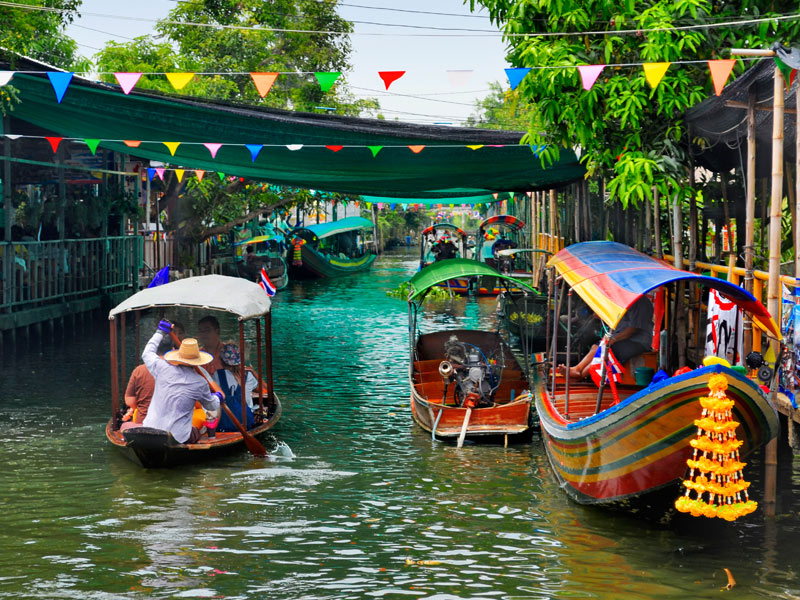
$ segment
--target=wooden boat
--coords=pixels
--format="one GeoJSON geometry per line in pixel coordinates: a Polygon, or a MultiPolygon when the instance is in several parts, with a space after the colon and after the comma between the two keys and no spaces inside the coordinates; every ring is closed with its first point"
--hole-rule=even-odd
{"type": "MultiPolygon", "coordinates": [[[[451,223],[442,222],[427,227],[420,233],[420,270],[435,262],[452,258],[467,258],[467,249],[466,244],[467,234],[462,229],[451,223]]],[[[436,285],[446,288],[455,294],[464,295],[468,294],[470,290],[472,279],[463,277],[449,280],[436,285]]]]}
{"type": "MultiPolygon", "coordinates": [[[[693,421],[700,416],[698,397],[708,394],[708,378],[715,373],[723,373],[729,381],[727,396],[735,401],[733,416],[740,424],[736,431],[738,439],[745,441],[740,454],[745,456],[775,437],[778,431],[777,413],[766,395],[754,381],[734,369],[719,365],[701,367],[647,386],[637,385],[630,372],[633,368],[630,363],[621,382],[616,384],[619,401],[610,392],[591,383],[574,382],[559,374],[538,377],[535,399],[544,444],[554,472],[562,488],[580,504],[625,505],[635,500],[652,499],[662,492],[674,501],[681,491],[677,483],[687,472],[686,461],[691,452],[690,440],[698,433],[693,421]]],[[[661,261],[614,242],[584,242],[561,250],[548,263],[570,288],[612,329],[618,324],[626,310],[645,293],[676,281],[692,282],[716,289],[752,315],[754,323],[773,335],[778,335],[778,329],[761,303],[743,289],[726,281],[679,270],[661,261]]],[[[640,358],[656,368],[655,352],[640,358]]]]}
{"type": "Polygon", "coordinates": [[[409,325],[411,354],[409,371],[412,415],[415,421],[435,439],[458,441],[458,447],[467,439],[478,441],[505,440],[522,437],[530,433],[532,396],[527,373],[522,368],[529,363],[526,355],[521,364],[496,332],[458,329],[438,331],[417,336],[417,317],[428,290],[440,283],[460,277],[488,276],[499,277],[533,294],[533,290],[523,283],[505,278],[487,265],[468,259],[448,259],[433,264],[418,272],[409,282],[409,325]]]}
{"type": "MultiPolygon", "coordinates": [[[[525,222],[518,218],[510,215],[495,215],[485,220],[479,225],[475,253],[476,259],[487,264],[494,269],[508,276],[526,281],[531,278],[531,268],[520,261],[518,266],[510,254],[500,255],[500,251],[521,248],[525,246],[525,222]]],[[[477,279],[475,290],[478,295],[498,296],[502,287],[495,278],[482,277],[477,279]]]]}
{"type": "Polygon", "coordinates": [[[282,233],[276,232],[269,235],[261,235],[239,242],[235,245],[234,260],[235,275],[257,283],[260,281],[260,273],[262,266],[266,271],[268,277],[278,291],[285,288],[289,282],[288,267],[285,260],[281,242],[285,239],[282,233]],[[249,263],[245,259],[246,254],[245,249],[251,245],[254,249],[255,260],[249,263]]]}
{"type": "Polygon", "coordinates": [[[373,223],[366,218],[353,216],[333,222],[311,225],[293,230],[291,236],[291,244],[290,271],[292,275],[301,278],[328,278],[368,271],[377,256],[367,246],[363,238],[363,231],[373,229],[373,223]]]}
{"type": "MultiPolygon", "coordinates": [[[[144,289],[121,303],[110,311],[111,396],[111,417],[106,426],[106,438],[128,458],[141,466],[149,468],[170,467],[187,463],[205,461],[229,452],[244,450],[245,440],[240,432],[224,433],[219,431],[214,439],[203,436],[196,444],[183,444],[176,441],[169,432],[143,427],[121,430],[121,398],[120,373],[126,382],[128,373],[125,357],[125,322],[128,314],[133,313],[137,324],[136,353],[140,355],[138,328],[141,311],[149,309],[164,309],[176,307],[202,309],[204,315],[211,310],[231,313],[237,316],[239,325],[239,347],[242,364],[245,364],[244,322],[250,320],[255,320],[257,354],[256,369],[247,369],[255,374],[259,385],[253,393],[253,400],[258,402],[254,427],[248,430],[249,434],[256,437],[261,436],[271,429],[280,418],[282,407],[273,385],[270,298],[257,284],[240,278],[217,275],[208,275],[179,280],[156,287],[144,289]],[[262,317],[264,328],[263,354],[262,352],[262,317]]],[[[244,398],[241,422],[246,423],[244,398]]]]}

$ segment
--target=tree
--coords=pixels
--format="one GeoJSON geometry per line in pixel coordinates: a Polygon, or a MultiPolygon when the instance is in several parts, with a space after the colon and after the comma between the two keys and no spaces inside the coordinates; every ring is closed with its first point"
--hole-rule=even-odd
{"type": "Polygon", "coordinates": [[[467,118],[466,125],[472,127],[491,129],[514,130],[523,130],[528,127],[530,118],[529,100],[520,100],[520,94],[515,90],[506,89],[498,82],[490,82],[490,93],[484,98],[475,102],[475,112],[467,118]]]}
{"type": "MultiPolygon", "coordinates": [[[[494,23],[501,27],[510,46],[508,59],[516,67],[560,67],[607,64],[591,91],[584,91],[577,68],[534,68],[522,81],[518,88],[521,99],[530,101],[528,143],[549,145],[542,160],[552,160],[562,147],[580,146],[582,159],[590,174],[609,178],[608,191],[624,204],[640,202],[650,196],[654,184],[665,194],[688,195],[689,135],[683,120],[684,111],[713,92],[705,60],[727,57],[728,47],[766,47],[775,41],[795,40],[800,32],[798,20],[769,21],[742,27],[714,27],[716,23],[795,12],[797,5],[787,0],[745,0],[722,2],[703,0],[625,0],[616,3],[603,0],[469,0],[472,10],[478,3],[488,9],[494,23]],[[651,90],[641,67],[623,65],[694,60],[700,63],[673,65],[656,88],[651,90]],[[688,25],[710,27],[679,30],[674,27],[688,25]]],[[[740,61],[737,72],[745,67],[740,61]]]]}

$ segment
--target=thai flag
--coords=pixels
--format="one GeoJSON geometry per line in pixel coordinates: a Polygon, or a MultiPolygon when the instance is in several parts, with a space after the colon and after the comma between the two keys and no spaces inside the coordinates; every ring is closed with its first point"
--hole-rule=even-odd
{"type": "Polygon", "coordinates": [[[271,297],[275,295],[277,290],[273,283],[270,280],[267,275],[266,271],[263,266],[260,272],[260,279],[259,284],[266,293],[271,297]]]}
{"type": "MultiPolygon", "coordinates": [[[[611,382],[615,383],[621,381],[624,373],[624,369],[614,355],[612,350],[609,347],[606,365],[606,375],[611,382]]],[[[600,376],[602,368],[602,356],[605,345],[605,340],[602,340],[598,347],[590,365],[590,373],[592,378],[596,385],[600,386],[600,376]]]]}

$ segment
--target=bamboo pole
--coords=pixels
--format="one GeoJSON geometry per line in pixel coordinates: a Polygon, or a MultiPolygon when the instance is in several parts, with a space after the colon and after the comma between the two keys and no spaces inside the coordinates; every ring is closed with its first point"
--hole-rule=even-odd
{"type": "MultiPolygon", "coordinates": [[[[756,169],[755,109],[756,95],[755,87],[750,86],[748,98],[747,127],[747,163],[746,186],[745,228],[744,263],[745,268],[744,281],[744,288],[752,294],[753,291],[754,252],[756,169]]],[[[743,352],[746,357],[752,350],[752,321],[748,314],[745,314],[743,325],[743,352]]]]}
{"type": "Polygon", "coordinates": [[[769,276],[767,296],[767,307],[775,322],[780,323],[780,284],[779,280],[780,272],[781,226],[783,187],[783,139],[784,117],[783,113],[784,103],[784,79],[779,69],[775,65],[773,92],[774,96],[773,101],[772,172],[769,232],[769,276]]]}
{"type": "Polygon", "coordinates": [[[655,248],[657,257],[660,258],[663,256],[663,252],[661,236],[660,209],[660,197],[658,188],[653,185],[653,197],[654,201],[653,208],[654,231],[655,241],[655,248]]]}

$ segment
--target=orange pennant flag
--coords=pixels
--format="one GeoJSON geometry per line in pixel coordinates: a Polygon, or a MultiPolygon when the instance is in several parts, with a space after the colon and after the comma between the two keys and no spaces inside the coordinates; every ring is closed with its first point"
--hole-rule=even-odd
{"type": "Polygon", "coordinates": [[[195,174],[198,180],[198,181],[202,181],[203,177],[205,173],[205,170],[195,170],[195,174]]]}
{"type": "Polygon", "coordinates": [[[729,77],[736,62],[736,59],[720,59],[716,60],[711,60],[707,61],[712,80],[715,90],[716,96],[720,95],[729,77]]]}
{"type": "Polygon", "coordinates": [[[171,155],[174,156],[176,151],[180,144],[180,142],[162,142],[169,150],[171,155]]]}
{"type": "Polygon", "coordinates": [[[410,150],[416,154],[420,153],[425,147],[424,145],[410,145],[408,146],[407,146],[410,150]]]}
{"type": "Polygon", "coordinates": [[[261,98],[264,98],[270,90],[279,74],[275,72],[252,72],[250,75],[254,83],[261,98]]]}
{"type": "Polygon", "coordinates": [[[181,90],[191,81],[195,74],[193,73],[166,73],[166,77],[175,90],[181,90]]]}
{"type": "Polygon", "coordinates": [[[136,148],[140,146],[141,142],[142,141],[136,140],[123,140],[123,142],[126,146],[136,148]]]}
{"type": "Polygon", "coordinates": [[[175,173],[177,178],[179,182],[183,182],[182,181],[185,171],[184,169],[175,169],[175,173]]]}

